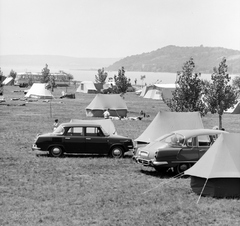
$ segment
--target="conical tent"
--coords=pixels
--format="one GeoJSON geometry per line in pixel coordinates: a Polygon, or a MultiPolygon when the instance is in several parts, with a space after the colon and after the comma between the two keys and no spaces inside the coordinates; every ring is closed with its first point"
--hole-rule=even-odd
{"type": "Polygon", "coordinates": [[[142,97],[146,94],[148,87],[146,86],[144,86],[140,95],[140,97],[142,97]]]}
{"type": "Polygon", "coordinates": [[[225,113],[236,114],[240,114],[240,101],[239,99],[237,104],[236,104],[231,108],[226,111],[225,112],[225,113]]]}
{"type": "Polygon", "coordinates": [[[45,99],[53,99],[53,96],[51,92],[46,87],[47,84],[45,83],[34,83],[31,88],[30,88],[25,96],[26,97],[34,98],[45,99]]]}
{"type": "Polygon", "coordinates": [[[183,173],[191,176],[191,187],[194,192],[200,195],[203,195],[215,197],[240,197],[240,138],[240,134],[222,134],[215,142],[198,162],[193,166],[189,169],[183,173]]]}
{"type": "Polygon", "coordinates": [[[199,112],[162,112],[160,111],[155,117],[148,127],[145,130],[135,141],[139,142],[140,143],[149,143],[155,140],[161,136],[175,130],[188,129],[199,129],[204,128],[203,125],[201,117],[199,112]]]}
{"type": "Polygon", "coordinates": [[[86,107],[86,114],[87,116],[98,117],[103,117],[103,112],[107,109],[109,109],[110,115],[113,116],[117,117],[122,116],[120,117],[125,117],[127,116],[127,112],[128,110],[125,102],[122,97],[121,98],[119,94],[97,94],[90,104],[86,107]]]}
{"type": "Polygon", "coordinates": [[[96,124],[100,124],[102,127],[108,134],[113,135],[117,135],[117,132],[115,127],[111,119],[107,119],[95,120],[85,120],[75,119],[71,119],[70,123],[71,122],[76,123],[81,123],[96,124]]]}
{"type": "Polygon", "coordinates": [[[13,81],[13,77],[9,77],[5,78],[5,80],[1,83],[4,85],[8,85],[12,83],[13,81]]]}

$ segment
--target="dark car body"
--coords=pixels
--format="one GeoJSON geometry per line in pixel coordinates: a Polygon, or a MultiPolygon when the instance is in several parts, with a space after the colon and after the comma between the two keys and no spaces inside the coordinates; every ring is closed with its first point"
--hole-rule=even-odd
{"type": "Polygon", "coordinates": [[[102,125],[90,123],[64,123],[60,125],[54,132],[45,134],[38,135],[32,147],[32,150],[43,151],[48,151],[51,156],[56,157],[61,157],[64,153],[85,154],[93,154],[108,155],[117,158],[123,157],[124,153],[134,149],[134,144],[132,139],[123,136],[115,135],[108,135],[101,126],[102,125]]]}
{"type": "Polygon", "coordinates": [[[136,162],[146,166],[154,167],[157,171],[161,172],[165,172],[169,169],[173,169],[176,173],[180,173],[191,167],[195,163],[202,157],[212,144],[213,140],[212,138],[216,137],[222,133],[228,133],[220,130],[204,129],[196,129],[194,130],[182,130],[174,131],[161,137],[155,141],[142,148],[138,149],[133,157],[136,162]]]}

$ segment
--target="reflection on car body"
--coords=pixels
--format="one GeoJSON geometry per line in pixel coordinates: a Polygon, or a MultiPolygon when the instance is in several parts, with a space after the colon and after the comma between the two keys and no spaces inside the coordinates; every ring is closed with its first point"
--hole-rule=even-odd
{"type": "Polygon", "coordinates": [[[43,151],[48,151],[51,156],[56,157],[61,157],[64,153],[87,154],[94,154],[107,155],[111,156],[115,158],[119,158],[123,156],[125,152],[134,149],[134,142],[129,138],[123,136],[115,135],[110,135],[104,131],[100,124],[74,123],[62,123],[54,132],[45,134],[38,135],[32,147],[32,150],[43,151]]]}
{"type": "Polygon", "coordinates": [[[180,173],[184,171],[189,168],[200,159],[209,148],[211,144],[210,136],[216,136],[227,132],[219,130],[205,129],[197,129],[193,130],[182,130],[174,131],[161,137],[155,141],[149,144],[144,147],[137,150],[133,158],[136,162],[146,166],[154,167],[157,171],[162,172],[166,171],[171,168],[177,173],[180,173]]]}

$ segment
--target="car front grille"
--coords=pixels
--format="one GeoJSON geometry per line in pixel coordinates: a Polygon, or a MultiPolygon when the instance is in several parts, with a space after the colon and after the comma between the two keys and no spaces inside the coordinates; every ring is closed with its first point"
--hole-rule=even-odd
{"type": "Polygon", "coordinates": [[[145,166],[150,166],[150,161],[143,159],[139,159],[137,160],[139,164],[140,163],[145,166]]]}

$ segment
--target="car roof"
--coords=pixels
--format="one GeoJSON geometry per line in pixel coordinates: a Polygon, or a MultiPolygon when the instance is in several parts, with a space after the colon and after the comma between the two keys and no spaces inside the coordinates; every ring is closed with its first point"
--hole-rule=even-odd
{"type": "Polygon", "coordinates": [[[191,137],[205,135],[213,135],[217,134],[228,133],[228,132],[220,130],[210,129],[195,129],[191,130],[178,130],[171,132],[174,133],[181,134],[185,137],[191,137]]]}
{"type": "Polygon", "coordinates": [[[71,122],[67,123],[62,123],[61,126],[66,127],[75,127],[80,126],[95,127],[101,127],[101,125],[96,123],[97,124],[93,123],[95,124],[91,123],[83,123],[85,122],[81,123],[74,123],[71,122]]]}

